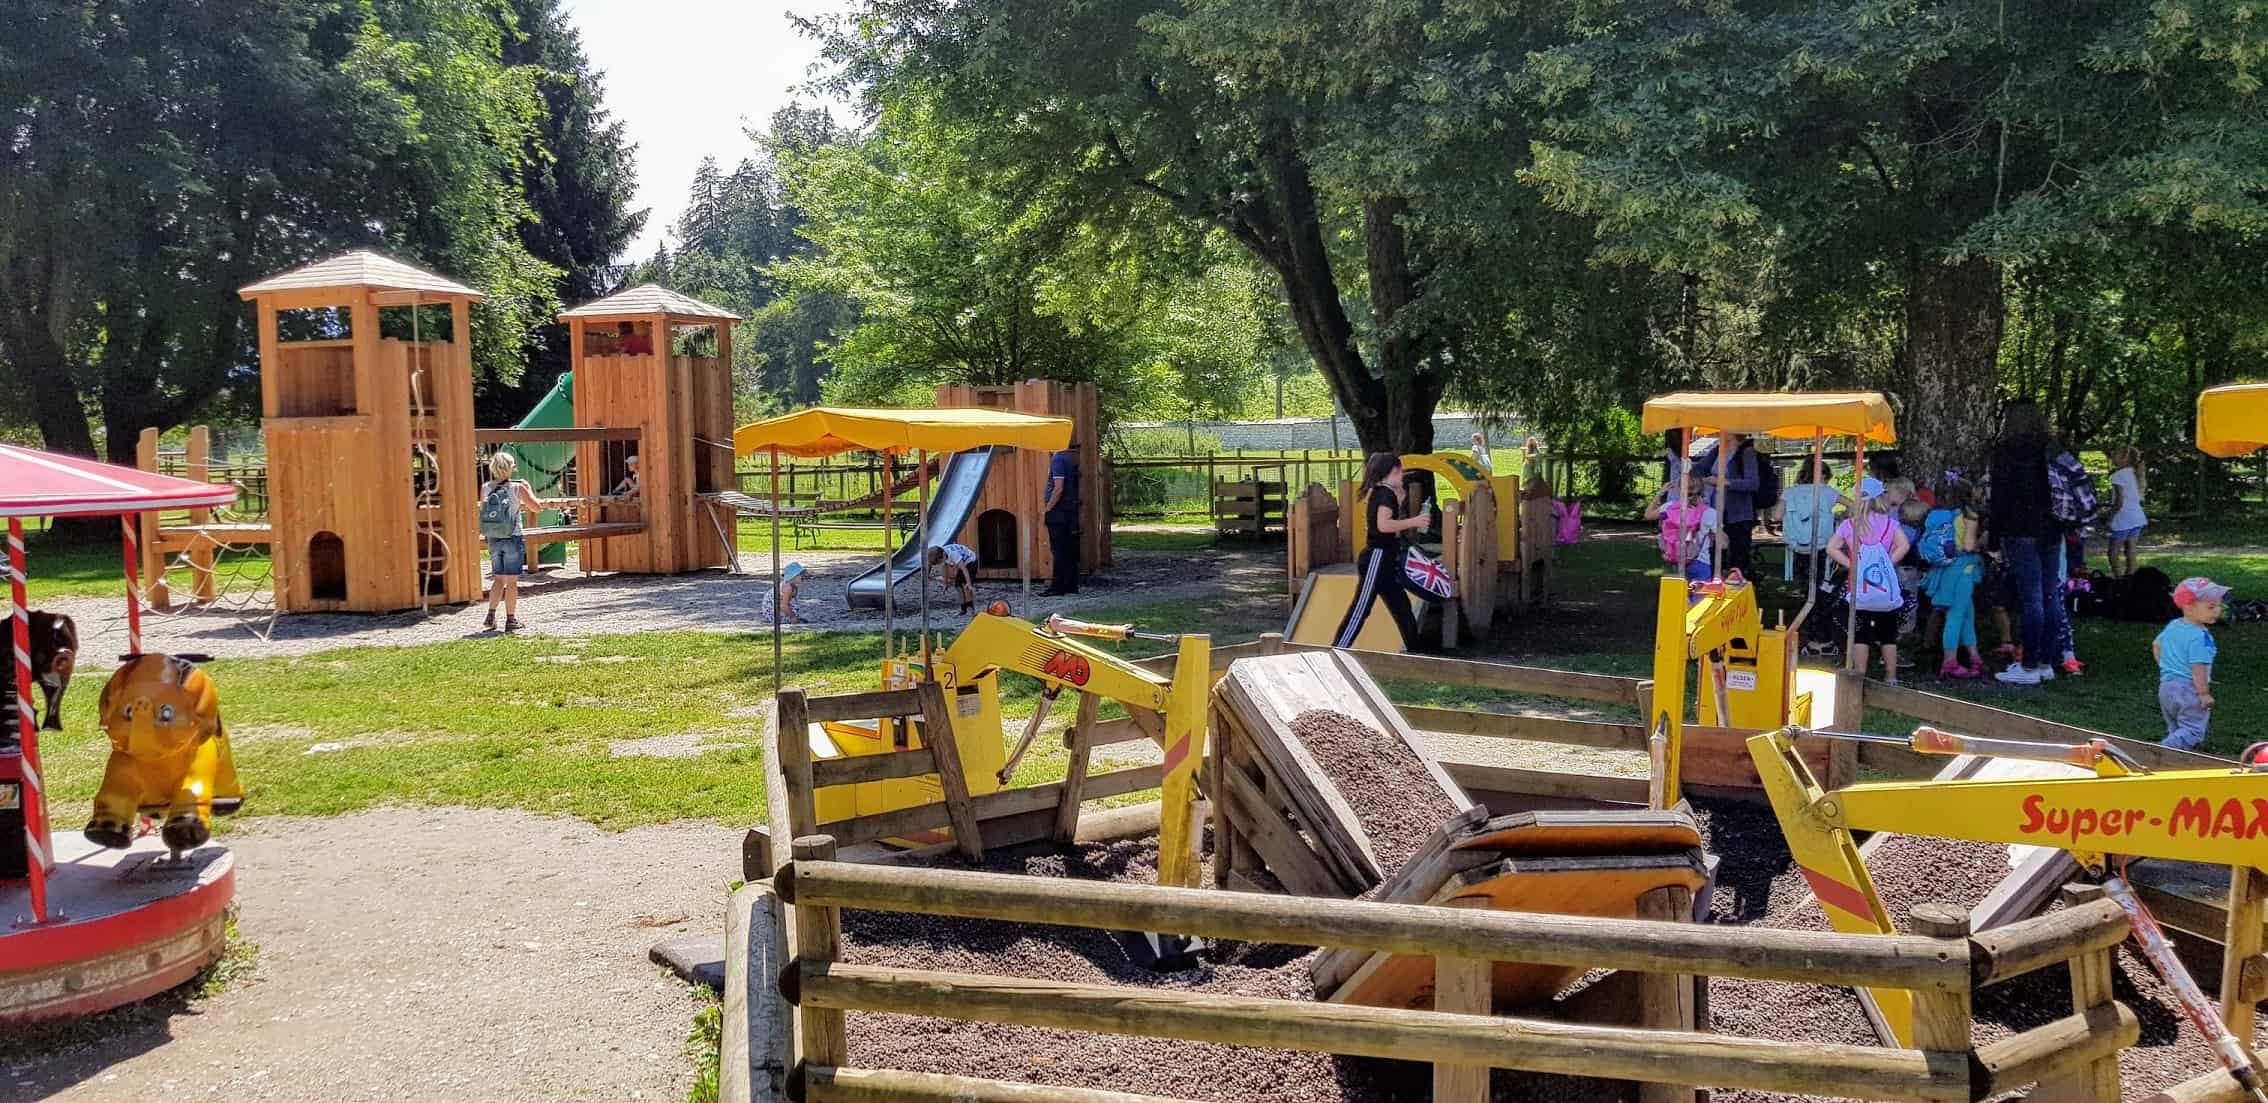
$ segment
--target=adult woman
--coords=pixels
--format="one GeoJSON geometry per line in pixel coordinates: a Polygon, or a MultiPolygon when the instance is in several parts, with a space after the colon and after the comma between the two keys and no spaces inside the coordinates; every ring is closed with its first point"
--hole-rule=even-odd
{"type": "Polygon", "coordinates": [[[1384,604],[1399,629],[1405,650],[1417,651],[1419,631],[1416,618],[1410,605],[1402,565],[1401,533],[1428,528],[1431,522],[1430,504],[1409,518],[1400,518],[1398,506],[1402,490],[1403,470],[1397,455],[1391,452],[1372,453],[1365,462],[1361,486],[1367,541],[1357,561],[1358,585],[1355,597],[1334,639],[1337,647],[1352,647],[1362,631],[1374,599],[1384,604]]]}
{"type": "Polygon", "coordinates": [[[505,632],[516,632],[523,626],[516,615],[519,580],[527,561],[524,518],[528,512],[539,511],[543,506],[527,482],[516,478],[516,459],[510,452],[499,451],[491,455],[488,465],[490,481],[482,487],[479,515],[481,532],[487,544],[493,577],[488,596],[484,629],[496,629],[496,608],[500,598],[505,608],[505,632]]]}
{"type": "Polygon", "coordinates": [[[2023,649],[2017,661],[1995,676],[2005,684],[2032,685],[2054,678],[2054,645],[2058,637],[2061,603],[2050,591],[2063,536],[2052,512],[2048,465],[2052,443],[2044,414],[2035,402],[2023,400],[2011,403],[2004,411],[2001,430],[1990,457],[1990,492],[1986,527],[1990,541],[1997,546],[2015,589],[2023,649]]]}

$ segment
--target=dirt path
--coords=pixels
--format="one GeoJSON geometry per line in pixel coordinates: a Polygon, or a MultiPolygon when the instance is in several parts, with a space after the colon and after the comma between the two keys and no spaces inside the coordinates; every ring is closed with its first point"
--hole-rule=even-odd
{"type": "Polygon", "coordinates": [[[107,1100],[207,1096],[243,1101],[446,1099],[454,1101],[680,1100],[694,1071],[681,1050],[699,1003],[692,990],[646,961],[648,946],[669,934],[721,930],[725,887],[738,876],[738,831],[711,824],[665,825],[609,834],[576,820],[463,809],[382,809],[329,819],[265,818],[227,837],[239,856],[239,929],[260,948],[253,975],[185,1014],[108,1029],[103,1038],[0,1067],[0,1100],[107,1100]]]}

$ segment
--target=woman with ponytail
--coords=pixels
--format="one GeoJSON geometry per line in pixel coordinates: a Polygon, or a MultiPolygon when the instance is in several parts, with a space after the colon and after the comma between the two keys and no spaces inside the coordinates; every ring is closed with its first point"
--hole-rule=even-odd
{"type": "Polygon", "coordinates": [[[1400,631],[1405,651],[1418,650],[1419,628],[1410,601],[1402,564],[1401,533],[1426,529],[1431,525],[1430,505],[1408,519],[1398,516],[1404,471],[1397,455],[1391,452],[1372,453],[1365,462],[1360,490],[1367,540],[1356,561],[1358,585],[1354,600],[1334,639],[1334,647],[1352,647],[1363,630],[1374,599],[1383,603],[1400,631]]]}

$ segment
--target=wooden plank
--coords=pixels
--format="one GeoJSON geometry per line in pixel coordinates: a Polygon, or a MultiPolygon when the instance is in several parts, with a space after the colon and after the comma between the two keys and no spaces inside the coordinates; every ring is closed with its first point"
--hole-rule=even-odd
{"type": "MultiPolygon", "coordinates": [[[[1433,1009],[1439,1012],[1487,1016],[1492,1011],[1491,962],[1466,958],[1439,957],[1434,962],[1433,1009]]],[[[1432,1100],[1436,1103],[1488,1103],[1490,1069],[1484,1066],[1438,1064],[1434,1066],[1432,1100]]]]}
{"type": "Polygon", "coordinates": [[[1444,768],[1468,792],[1539,795],[1638,806],[1645,806],[1648,796],[1648,778],[1577,774],[1449,761],[1443,761],[1444,768]]]}
{"type": "Polygon", "coordinates": [[[2230,878],[2226,922],[2223,935],[2224,963],[2220,994],[2225,1024],[2238,1039],[2250,1039],[2253,1034],[2260,997],[2248,990],[2248,965],[2260,956],[2264,944],[2263,927],[2268,921],[2268,872],[2248,867],[2234,867],[2230,878]]]}
{"type": "MultiPolygon", "coordinates": [[[[1970,992],[1964,990],[1957,992],[1912,992],[1912,1048],[1940,1055],[1950,1055],[1965,1065],[1971,1049],[1972,1010],[1970,992]]],[[[1909,915],[1907,926],[1916,935],[1944,940],[1965,942],[1969,933],[1967,915],[1943,904],[1925,903],[1916,906],[1909,915]]]]}
{"type": "MultiPolygon", "coordinates": [[[[943,801],[819,824],[817,832],[834,836],[844,846],[916,834],[950,826],[950,817],[943,801]]],[[[1060,801],[1063,785],[1059,782],[1006,790],[971,798],[972,811],[979,822],[1043,809],[1052,812],[1060,801]]],[[[1162,766],[1146,765],[1089,776],[1085,787],[1088,799],[1100,799],[1159,787],[1162,781],[1162,766]]]]}
{"type": "MultiPolygon", "coordinates": [[[[1365,651],[1352,653],[1374,678],[1391,678],[1636,706],[1636,686],[1642,679],[1446,657],[1365,651]]],[[[1286,643],[1287,650],[1332,650],[1322,645],[1286,643]]]]}
{"type": "Polygon", "coordinates": [[[1965,733],[1989,734],[1993,737],[2076,745],[2100,738],[2112,742],[2152,769],[2218,769],[2227,767],[2227,760],[2107,733],[2030,716],[1955,697],[1933,694],[1910,687],[1871,680],[1865,682],[1864,705],[1900,714],[1922,722],[1965,733]]]}
{"type": "Polygon", "coordinates": [[[1069,844],[1075,837],[1085,781],[1091,767],[1098,700],[1093,694],[1081,693],[1075,721],[1066,733],[1067,749],[1069,753],[1063,792],[1058,804],[1053,838],[1059,843],[1069,844]]]}
{"type": "Polygon", "coordinates": [[[922,715],[923,707],[921,692],[917,689],[866,692],[833,696],[808,698],[805,705],[810,723],[822,723],[922,715]]]}
{"type": "Polygon", "coordinates": [[[960,1020],[1314,1051],[1399,1060],[1485,1066],[1566,1075],[1669,1081],[1803,1094],[1945,1103],[1968,1099],[1966,1064],[1939,1072],[1920,1053],[1869,1046],[1769,1041],[1532,1020],[1334,1005],[1146,988],[1073,984],[860,965],[809,963],[794,982],[803,1006],[953,1018],[960,1020]]]}
{"type": "Polygon", "coordinates": [[[1227,806],[1245,844],[1253,849],[1267,870],[1290,892],[1299,896],[1342,897],[1341,886],[1309,845],[1271,805],[1239,767],[1230,762],[1223,769],[1224,790],[1217,798],[1227,806]]]}
{"type": "Polygon", "coordinates": [[[811,764],[813,787],[818,789],[929,775],[936,772],[936,756],[931,748],[925,746],[902,751],[816,760],[811,764]]]}
{"type": "Polygon", "coordinates": [[[1413,727],[1426,732],[1522,740],[1643,753],[1646,746],[1644,725],[1585,721],[1532,713],[1501,713],[1408,705],[1398,706],[1402,717],[1413,727]]]}
{"type": "MultiPolygon", "coordinates": [[[[2040,1099],[2072,1100],[2076,1103],[2116,1103],[2122,1096],[2116,1049],[2089,1063],[2046,1075],[2040,1082],[2040,1099]]],[[[2090,946],[2068,960],[2072,1001],[2074,1012],[2083,1017],[2116,1007],[2114,983],[2117,970],[2116,943],[2090,946]]],[[[2118,906],[2104,898],[2100,886],[2079,886],[2068,896],[2077,911],[2088,897],[2099,912],[2103,905],[2118,906]]],[[[2012,1067],[2003,1073],[2012,1084],[2023,1062],[2004,1056],[1999,1061],[2012,1067]]],[[[2122,912],[2110,918],[2114,921],[2125,918],[2122,912]]]]}
{"type": "Polygon", "coordinates": [[[1181,1103],[1185,1101],[1156,1096],[1046,1084],[1031,1084],[951,1075],[872,1069],[854,1069],[805,1065],[803,1074],[801,1103],[1181,1103]]]}
{"type": "Polygon", "coordinates": [[[782,906],[769,881],[756,881],[735,890],[728,899],[722,1036],[719,1069],[719,1103],[785,1103],[788,1073],[793,1067],[791,1009],[776,993],[776,979],[789,960],[782,906]]]}
{"type": "Polygon", "coordinates": [[[926,681],[916,691],[922,707],[922,739],[930,746],[948,817],[961,855],[972,862],[981,861],[984,851],[981,830],[972,806],[971,795],[953,727],[951,709],[940,684],[926,681]]]}
{"type": "Polygon", "coordinates": [[[2073,1015],[1977,1048],[1974,1060],[1980,1073],[1979,1098],[1996,1098],[2034,1082],[2040,1085],[2032,1098],[2079,1103],[2115,1103],[2122,1098],[2116,1065],[2118,1051],[2140,1040],[2140,1020],[2131,1009],[2114,1002],[2105,1002],[2073,1015]],[[2095,1079],[2098,1070],[2107,1070],[2107,1079],[2095,1079]],[[2073,1069],[2082,1072],[2081,1078],[2072,1078],[2073,1069]]]}

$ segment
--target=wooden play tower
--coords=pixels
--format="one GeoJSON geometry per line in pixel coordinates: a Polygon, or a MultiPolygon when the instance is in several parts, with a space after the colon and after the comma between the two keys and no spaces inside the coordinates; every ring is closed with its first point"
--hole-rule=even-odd
{"type": "MultiPolygon", "coordinates": [[[[1030,380],[1008,386],[939,386],[937,393],[940,408],[984,408],[1071,419],[1074,424],[1074,446],[1079,462],[1082,574],[1111,567],[1111,509],[1109,483],[1102,462],[1098,392],[1093,384],[1030,380]]],[[[1020,548],[1031,548],[1030,577],[1045,581],[1055,566],[1041,509],[1045,498],[1051,454],[1018,450],[996,458],[969,518],[954,539],[979,553],[979,577],[1013,580],[1022,573],[1020,548]]]]}
{"type": "MultiPolygon", "coordinates": [[[[640,429],[638,503],[605,507],[605,520],[634,511],[643,522],[642,532],[581,541],[583,570],[664,574],[727,565],[733,517],[700,497],[735,489],[730,328],[737,314],[648,283],[563,312],[559,317],[569,328],[576,423],[594,428],[640,429]]],[[[606,494],[625,479],[627,453],[588,442],[578,445],[576,466],[583,495],[606,494]]]]}
{"type": "Polygon", "coordinates": [[[475,600],[482,592],[468,310],[482,294],[449,279],[367,251],[357,251],[279,274],[240,289],[256,306],[271,505],[271,532],[276,605],[281,612],[384,612],[475,600]]]}

